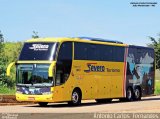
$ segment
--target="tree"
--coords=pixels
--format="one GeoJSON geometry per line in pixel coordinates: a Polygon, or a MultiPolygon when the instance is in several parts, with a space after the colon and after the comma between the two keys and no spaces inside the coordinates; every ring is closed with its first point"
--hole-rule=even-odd
{"type": "Polygon", "coordinates": [[[2,33],[1,32],[0,30],[0,55],[3,55],[1,53],[3,52],[4,44],[3,45],[4,41],[4,38],[2,33]]]}
{"type": "Polygon", "coordinates": [[[0,42],[3,43],[4,42],[4,38],[2,33],[1,32],[0,30],[0,42]]]}
{"type": "Polygon", "coordinates": [[[32,38],[37,39],[35,38],[39,38],[38,32],[34,31],[33,32],[32,38]]]}
{"type": "Polygon", "coordinates": [[[150,44],[148,44],[148,46],[154,48],[155,52],[156,64],[156,69],[160,69],[160,33],[158,36],[159,38],[155,39],[154,37],[150,37],[149,35],[149,39],[150,39],[152,43],[150,44]]]}
{"type": "Polygon", "coordinates": [[[3,83],[5,79],[5,69],[4,65],[5,63],[4,50],[4,38],[2,33],[1,32],[0,30],[0,82],[3,83]]]}
{"type": "Polygon", "coordinates": [[[5,40],[1,31],[0,32],[0,86],[3,87],[7,86],[9,88],[14,88],[15,84],[15,68],[11,70],[12,74],[11,72],[11,77],[7,77],[6,74],[6,69],[9,63],[15,61],[16,61],[21,49],[23,44],[21,42],[13,43],[9,42],[5,42],[5,40]]]}
{"type": "Polygon", "coordinates": [[[2,33],[1,32],[0,30],[0,69],[2,64],[3,64],[3,58],[4,46],[4,38],[2,33]]]}
{"type": "MultiPolygon", "coordinates": [[[[4,47],[5,59],[6,57],[4,68],[5,66],[5,71],[6,69],[9,64],[9,63],[17,61],[19,55],[22,47],[23,45],[23,43],[21,42],[5,42],[4,45],[5,43],[4,47]]],[[[3,81],[6,81],[3,83],[3,87],[4,85],[10,88],[14,88],[15,84],[15,80],[16,68],[14,67],[11,68],[11,73],[10,77],[4,76],[7,78],[3,81]]]]}

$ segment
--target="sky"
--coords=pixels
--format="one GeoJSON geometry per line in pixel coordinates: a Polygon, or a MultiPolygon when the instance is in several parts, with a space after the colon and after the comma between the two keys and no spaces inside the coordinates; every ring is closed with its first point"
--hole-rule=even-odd
{"type": "Polygon", "coordinates": [[[84,36],[89,37],[95,37],[113,40],[121,41],[127,44],[139,45],[146,46],[146,44],[151,43],[148,36],[158,37],[158,33],[160,33],[160,0],[0,0],[0,29],[3,34],[6,41],[24,41],[31,38],[33,31],[36,31],[40,37],[80,37],[84,36]],[[129,3],[135,1],[147,1],[154,2],[152,1],[159,3],[154,7],[134,7],[129,3]]]}

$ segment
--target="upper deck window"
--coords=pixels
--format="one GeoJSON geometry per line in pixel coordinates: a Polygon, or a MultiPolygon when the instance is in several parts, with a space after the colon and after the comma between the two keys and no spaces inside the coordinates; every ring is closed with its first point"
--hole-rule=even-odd
{"type": "Polygon", "coordinates": [[[36,42],[34,43],[25,43],[22,49],[21,53],[19,57],[19,60],[48,60],[52,61],[50,60],[55,60],[57,48],[58,47],[58,43],[48,43],[40,42],[36,42]]]}
{"type": "Polygon", "coordinates": [[[75,53],[74,55],[74,59],[77,60],[86,60],[103,61],[107,61],[120,62],[124,62],[124,59],[125,47],[117,46],[106,45],[98,44],[85,43],[75,42],[74,45],[75,50],[74,53],[75,53]]]}

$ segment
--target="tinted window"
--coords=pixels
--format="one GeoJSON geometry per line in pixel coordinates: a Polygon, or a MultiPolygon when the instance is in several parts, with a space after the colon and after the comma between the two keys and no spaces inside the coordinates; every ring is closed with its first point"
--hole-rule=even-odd
{"type": "Polygon", "coordinates": [[[125,47],[115,46],[113,46],[113,61],[123,62],[124,60],[125,47]]]}
{"type": "Polygon", "coordinates": [[[60,85],[66,82],[69,77],[71,71],[72,61],[72,42],[64,42],[61,46],[59,51],[58,56],[56,67],[56,85],[60,85]]]}
{"type": "Polygon", "coordinates": [[[88,49],[87,56],[87,60],[100,60],[100,52],[98,51],[101,51],[96,49],[98,49],[98,45],[93,44],[89,44],[88,49]]]}
{"type": "Polygon", "coordinates": [[[55,60],[56,53],[58,44],[56,43],[43,43],[37,42],[39,43],[35,42],[37,43],[25,43],[22,49],[21,53],[19,57],[19,60],[55,60]]]}
{"type": "Polygon", "coordinates": [[[68,42],[62,44],[58,54],[58,61],[67,60],[72,60],[72,43],[68,42]]]}
{"type": "Polygon", "coordinates": [[[74,44],[75,50],[75,60],[89,60],[106,61],[112,61],[123,62],[124,60],[124,54],[125,48],[123,47],[115,46],[103,45],[93,44],[85,43],[81,43],[75,42],[75,46],[74,44]]]}
{"type": "Polygon", "coordinates": [[[102,61],[112,61],[113,60],[112,56],[113,54],[113,50],[112,46],[101,45],[100,44],[98,49],[100,50],[100,56],[102,61]]]}
{"type": "Polygon", "coordinates": [[[87,60],[87,50],[89,46],[88,44],[80,43],[75,43],[74,48],[75,46],[75,52],[74,50],[75,55],[75,59],[78,60],[87,60]]]}

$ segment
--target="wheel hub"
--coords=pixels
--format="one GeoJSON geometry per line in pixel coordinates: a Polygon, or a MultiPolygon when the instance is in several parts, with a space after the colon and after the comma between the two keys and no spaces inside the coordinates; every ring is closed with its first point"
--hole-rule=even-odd
{"type": "Polygon", "coordinates": [[[75,103],[77,103],[79,98],[78,94],[76,93],[78,92],[74,92],[72,95],[72,101],[75,103]]]}
{"type": "Polygon", "coordinates": [[[132,98],[132,94],[131,90],[128,90],[127,95],[128,95],[128,99],[131,99],[132,98]]]}
{"type": "Polygon", "coordinates": [[[140,95],[140,93],[138,89],[136,89],[135,92],[135,96],[137,99],[140,95]]]}

